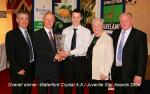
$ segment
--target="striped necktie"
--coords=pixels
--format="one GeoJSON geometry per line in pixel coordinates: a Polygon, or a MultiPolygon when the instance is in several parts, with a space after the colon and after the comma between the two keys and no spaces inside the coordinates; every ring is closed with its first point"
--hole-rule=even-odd
{"type": "Polygon", "coordinates": [[[52,35],[52,31],[47,32],[49,33],[49,39],[53,50],[54,52],[55,48],[54,39],[52,35]]]}

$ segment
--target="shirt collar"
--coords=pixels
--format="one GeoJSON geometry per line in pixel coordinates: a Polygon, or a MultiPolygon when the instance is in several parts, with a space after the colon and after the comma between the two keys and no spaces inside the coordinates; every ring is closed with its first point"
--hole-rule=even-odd
{"type": "Polygon", "coordinates": [[[24,32],[28,30],[26,29],[25,29],[19,26],[19,29],[22,31],[20,32],[24,32]]]}
{"type": "Polygon", "coordinates": [[[53,32],[52,28],[51,30],[47,29],[45,26],[44,29],[48,35],[50,30],[51,31],[52,34],[53,32]]]}
{"type": "Polygon", "coordinates": [[[81,25],[79,25],[76,27],[75,28],[72,24],[72,28],[78,29],[78,31],[81,27],[81,25]]]}
{"type": "Polygon", "coordinates": [[[132,27],[131,27],[125,31],[122,29],[121,32],[125,32],[125,34],[129,34],[131,31],[132,27]]]}

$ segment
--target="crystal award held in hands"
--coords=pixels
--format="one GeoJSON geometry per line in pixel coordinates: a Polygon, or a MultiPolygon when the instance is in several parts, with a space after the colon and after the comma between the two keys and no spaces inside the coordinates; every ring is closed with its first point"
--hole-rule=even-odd
{"type": "Polygon", "coordinates": [[[56,47],[58,52],[64,50],[64,42],[65,36],[60,34],[54,34],[55,39],[56,43],[56,47]]]}

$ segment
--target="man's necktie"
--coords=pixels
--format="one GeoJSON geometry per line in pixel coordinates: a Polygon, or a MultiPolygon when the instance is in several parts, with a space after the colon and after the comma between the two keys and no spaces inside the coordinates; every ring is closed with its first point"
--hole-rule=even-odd
{"type": "Polygon", "coordinates": [[[27,44],[28,44],[30,52],[30,62],[33,62],[34,60],[34,55],[33,48],[31,40],[27,31],[25,31],[27,44]]]}
{"type": "Polygon", "coordinates": [[[71,46],[71,50],[75,49],[76,47],[76,30],[78,29],[73,28],[74,32],[72,39],[71,46]]]}
{"type": "Polygon", "coordinates": [[[122,34],[121,38],[118,48],[117,59],[119,64],[116,66],[120,65],[118,66],[122,66],[122,56],[124,45],[125,33],[125,31],[123,31],[122,33],[121,31],[121,36],[122,34]]]}
{"type": "Polygon", "coordinates": [[[55,49],[54,44],[55,46],[54,41],[52,34],[52,31],[49,31],[49,38],[53,51],[54,51],[55,49]]]}

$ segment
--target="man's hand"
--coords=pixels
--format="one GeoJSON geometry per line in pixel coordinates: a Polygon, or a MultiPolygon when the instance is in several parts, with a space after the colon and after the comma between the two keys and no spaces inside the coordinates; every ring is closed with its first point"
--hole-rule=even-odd
{"type": "Polygon", "coordinates": [[[23,69],[21,69],[18,73],[18,75],[24,75],[26,71],[23,69]]]}
{"type": "Polygon", "coordinates": [[[56,54],[54,58],[54,60],[57,60],[59,62],[65,59],[64,57],[59,54],[56,54]]]}
{"type": "Polygon", "coordinates": [[[62,56],[66,58],[70,55],[70,51],[64,51],[64,52],[60,54],[62,56]]]}
{"type": "Polygon", "coordinates": [[[142,77],[138,76],[134,76],[133,82],[138,86],[140,86],[142,82],[142,77]]]}

